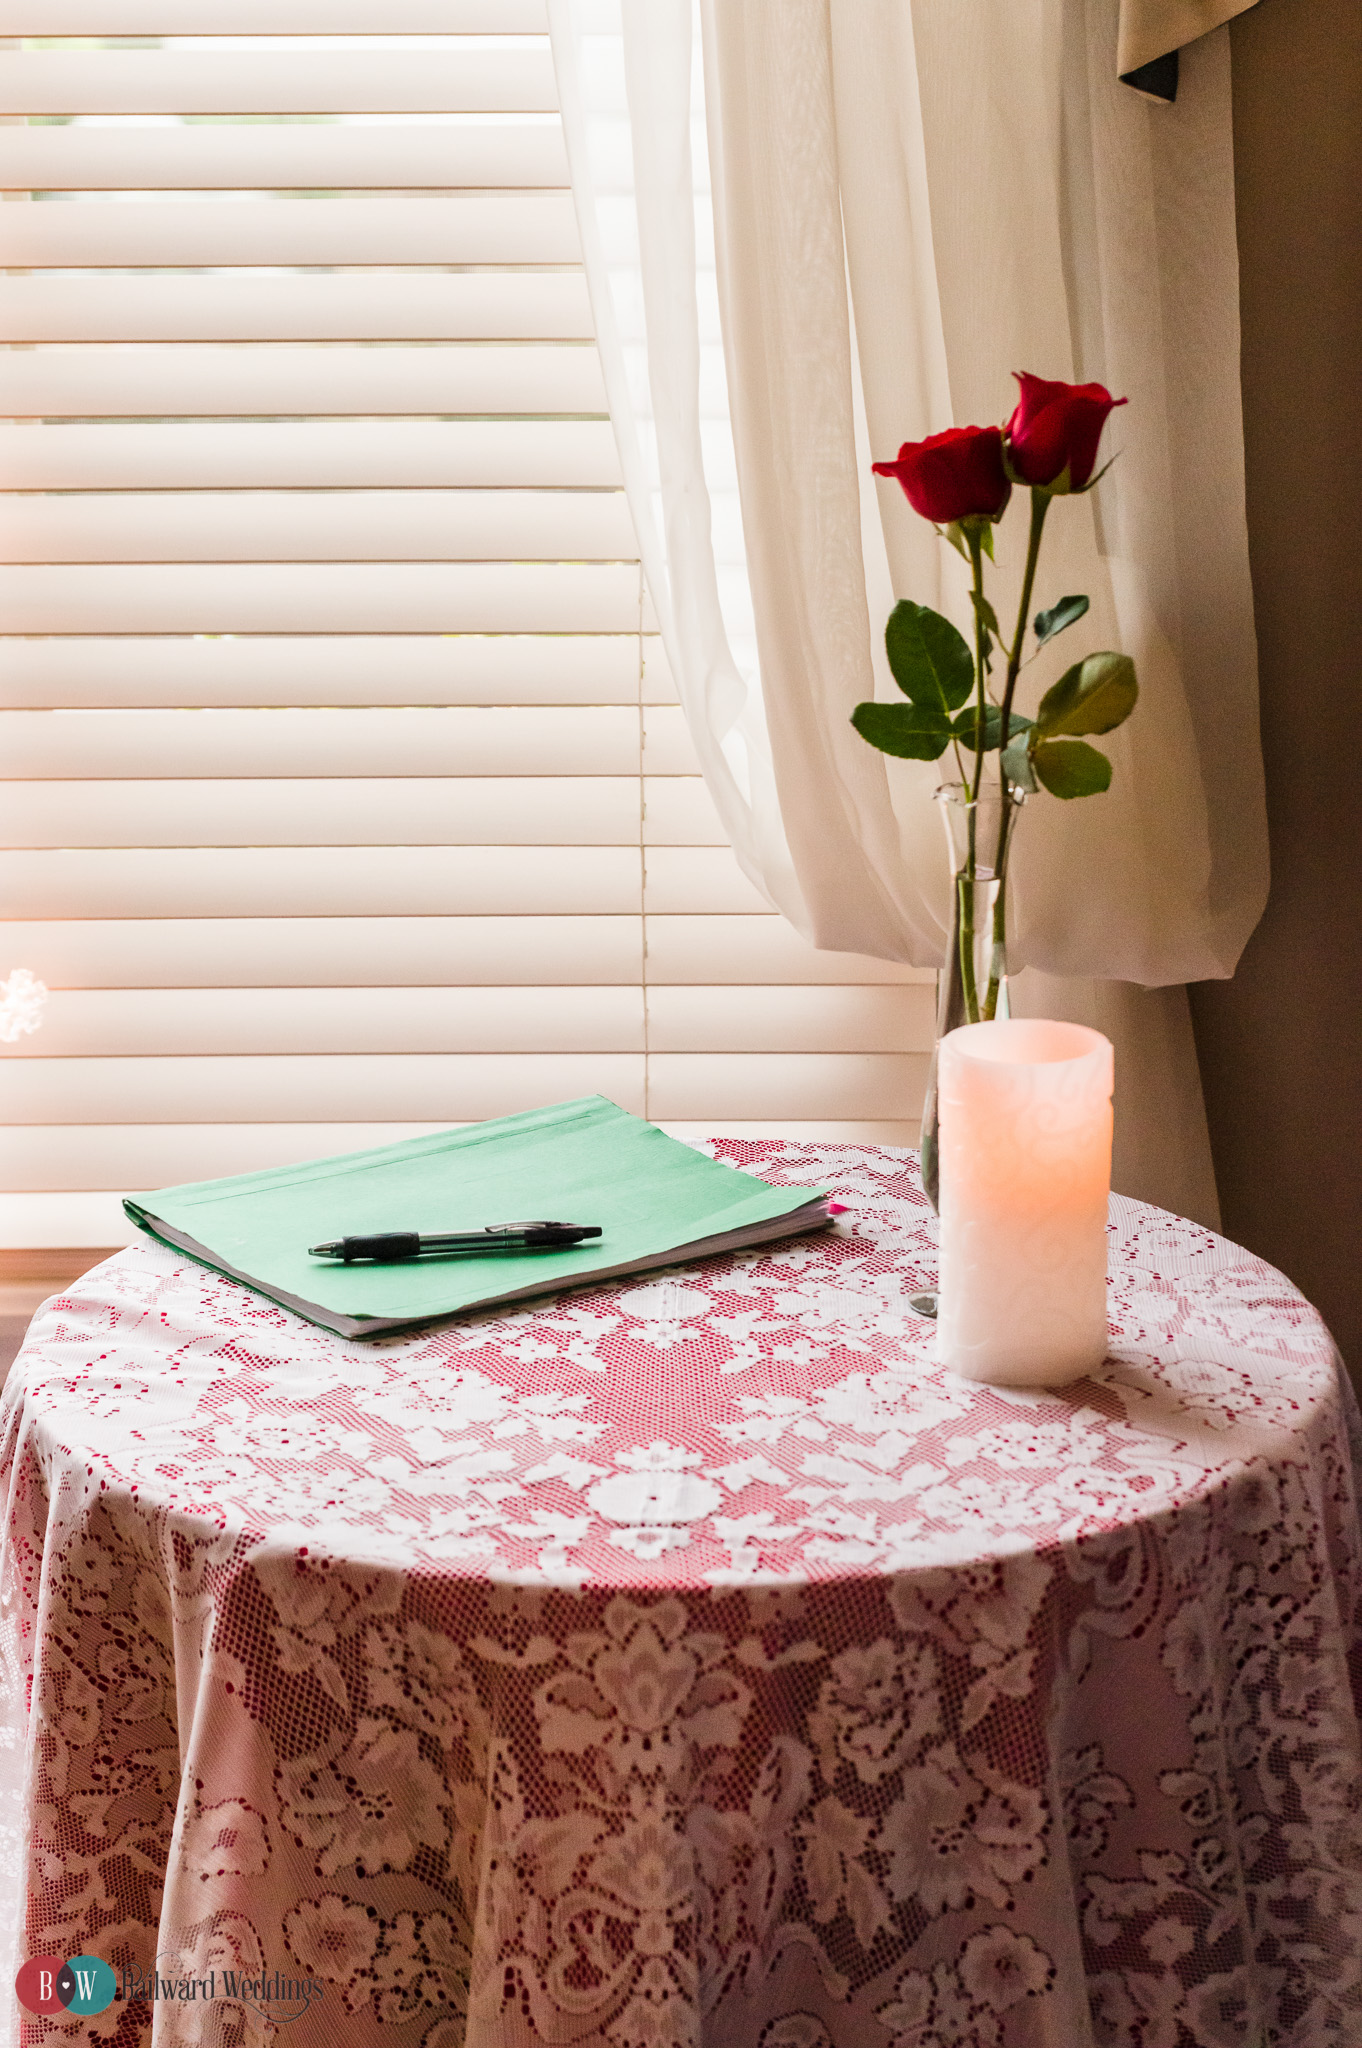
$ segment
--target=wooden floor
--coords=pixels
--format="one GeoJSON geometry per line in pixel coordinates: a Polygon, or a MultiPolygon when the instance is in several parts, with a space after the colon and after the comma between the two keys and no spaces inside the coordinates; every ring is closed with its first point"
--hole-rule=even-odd
{"type": "Polygon", "coordinates": [[[32,1315],[45,1300],[110,1255],[113,1248],[80,1248],[45,1250],[0,1250],[0,1386],[20,1347],[32,1315]]]}

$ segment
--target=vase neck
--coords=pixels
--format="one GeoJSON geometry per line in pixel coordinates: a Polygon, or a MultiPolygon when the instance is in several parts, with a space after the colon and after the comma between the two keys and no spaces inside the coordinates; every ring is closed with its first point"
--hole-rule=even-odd
{"type": "Polygon", "coordinates": [[[1013,831],[1025,795],[1009,786],[1009,795],[1004,799],[995,780],[980,791],[978,798],[971,798],[963,785],[949,784],[937,790],[937,801],[946,834],[952,873],[972,872],[979,880],[1004,872],[1013,831]]]}

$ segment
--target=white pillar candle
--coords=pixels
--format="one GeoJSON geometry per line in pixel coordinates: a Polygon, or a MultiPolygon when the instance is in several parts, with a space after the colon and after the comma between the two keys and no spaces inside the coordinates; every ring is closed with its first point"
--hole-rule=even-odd
{"type": "Polygon", "coordinates": [[[1106,1226],[1111,1163],[1113,1051],[1109,1040],[1091,1029],[1062,1022],[1016,1019],[963,1026],[941,1041],[938,1074],[941,1248],[938,1300],[939,1355],[961,1377],[1018,1386],[1062,1384],[1101,1364],[1106,1352],[1106,1226]]]}

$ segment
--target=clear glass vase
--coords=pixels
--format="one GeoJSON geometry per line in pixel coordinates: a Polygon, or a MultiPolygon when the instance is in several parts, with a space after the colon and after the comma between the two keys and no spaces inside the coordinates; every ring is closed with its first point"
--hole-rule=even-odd
{"type": "Polygon", "coordinates": [[[1016,822],[1026,794],[1010,784],[1005,798],[995,775],[972,798],[966,784],[945,784],[936,793],[947,839],[952,881],[952,923],[949,948],[939,976],[936,1038],[926,1084],[921,1131],[921,1162],[924,1188],[935,1209],[938,1205],[939,1173],[937,1138],[937,1048],[942,1037],[959,1025],[1009,1017],[1007,974],[1006,881],[1016,822]]]}

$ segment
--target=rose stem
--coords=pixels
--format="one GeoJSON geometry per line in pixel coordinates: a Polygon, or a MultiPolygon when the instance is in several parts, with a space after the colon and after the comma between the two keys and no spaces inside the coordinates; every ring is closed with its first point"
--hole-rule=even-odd
{"type": "Polygon", "coordinates": [[[964,528],[972,563],[974,600],[976,713],[974,738],[975,756],[972,785],[969,789],[967,817],[968,853],[965,875],[957,878],[960,965],[967,1020],[973,1022],[979,1021],[978,992],[974,968],[974,918],[977,875],[976,842],[978,807],[984,761],[986,722],[985,671],[985,628],[982,609],[983,589],[982,535],[978,525],[972,522],[964,528]]]}
{"type": "Polygon", "coordinates": [[[1031,492],[1031,513],[1027,555],[1014,637],[1009,653],[1005,688],[1000,714],[1000,816],[996,863],[998,886],[993,915],[993,943],[984,1019],[994,1018],[1001,980],[1000,966],[1006,947],[1006,858],[1013,807],[1009,795],[1009,779],[1002,759],[1010,738],[1011,710],[1022,657],[1045,520],[1051,500],[1050,493],[1034,486],[1031,492]]]}

